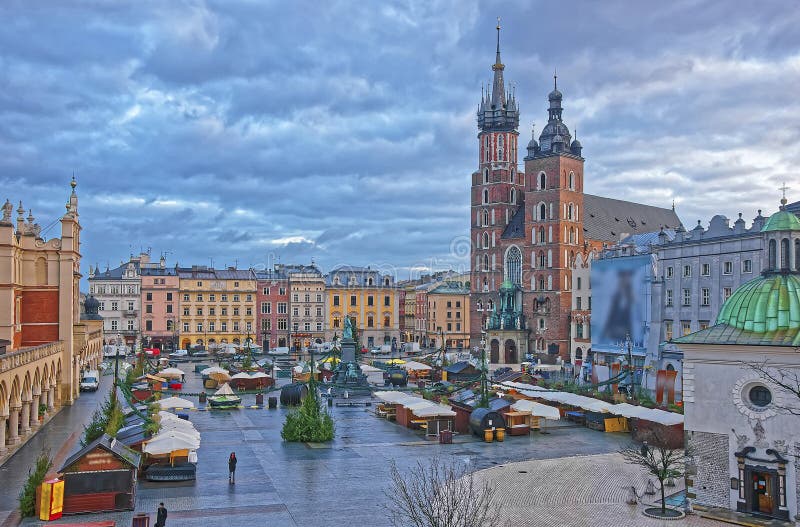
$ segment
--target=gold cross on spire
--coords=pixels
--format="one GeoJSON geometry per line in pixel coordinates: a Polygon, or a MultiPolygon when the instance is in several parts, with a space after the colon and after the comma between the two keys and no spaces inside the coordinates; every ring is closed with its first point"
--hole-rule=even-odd
{"type": "Polygon", "coordinates": [[[782,191],[782,195],[781,204],[785,206],[787,202],[786,195],[786,191],[790,188],[786,185],[785,181],[782,186],[778,189],[782,191]]]}

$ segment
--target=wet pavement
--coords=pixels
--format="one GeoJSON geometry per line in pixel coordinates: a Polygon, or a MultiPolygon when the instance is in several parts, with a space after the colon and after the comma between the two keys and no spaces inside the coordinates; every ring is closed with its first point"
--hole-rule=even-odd
{"type": "MultiPolygon", "coordinates": [[[[451,446],[424,439],[422,432],[415,432],[374,416],[371,407],[331,408],[336,425],[336,439],[328,444],[307,444],[285,443],[280,439],[280,431],[289,408],[191,411],[189,417],[203,437],[198,453],[197,480],[192,482],[140,482],[137,492],[135,512],[148,512],[153,517],[159,502],[163,501],[169,512],[168,525],[201,526],[223,522],[230,526],[246,525],[329,526],[351,524],[382,526],[390,524],[386,509],[390,462],[394,460],[403,472],[418,461],[424,462],[436,457],[465,464],[471,471],[515,461],[615,452],[630,440],[627,434],[600,433],[581,427],[553,428],[546,434],[506,438],[504,443],[485,443],[471,436],[459,435],[451,446]],[[227,477],[227,458],[233,450],[239,459],[235,485],[229,485],[227,477]]],[[[116,520],[118,525],[130,525],[134,512],[66,517],[62,522],[116,520]]],[[[192,365],[178,365],[187,372],[186,392],[200,392],[200,380],[192,365]]],[[[29,518],[23,525],[40,525],[38,521],[29,518]]],[[[245,396],[244,404],[252,404],[255,396],[245,396]]]]}

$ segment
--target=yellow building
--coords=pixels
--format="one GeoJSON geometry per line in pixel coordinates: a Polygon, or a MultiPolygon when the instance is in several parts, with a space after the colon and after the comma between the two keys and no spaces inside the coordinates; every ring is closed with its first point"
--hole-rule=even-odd
{"type": "Polygon", "coordinates": [[[178,329],[181,348],[186,349],[191,346],[206,346],[212,349],[228,343],[243,344],[249,336],[255,342],[256,338],[256,276],[252,270],[240,270],[231,268],[224,270],[211,269],[205,266],[193,266],[189,268],[178,268],[180,309],[178,329]]]}
{"type": "Polygon", "coordinates": [[[439,347],[443,338],[447,349],[456,348],[470,349],[470,299],[468,282],[447,280],[429,290],[426,296],[428,306],[427,315],[427,337],[432,347],[439,347]]]}
{"type": "Polygon", "coordinates": [[[360,343],[364,346],[369,347],[399,343],[399,313],[398,296],[393,277],[380,274],[377,270],[361,267],[343,266],[335,269],[326,276],[326,339],[330,341],[335,333],[341,336],[345,316],[349,316],[358,332],[360,343]]]}

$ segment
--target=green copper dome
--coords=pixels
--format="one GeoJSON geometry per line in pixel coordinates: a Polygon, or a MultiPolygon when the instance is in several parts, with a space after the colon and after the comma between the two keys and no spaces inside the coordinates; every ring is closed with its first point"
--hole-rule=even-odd
{"type": "Polygon", "coordinates": [[[793,213],[785,210],[781,210],[771,216],[763,227],[761,232],[776,231],[800,231],[800,219],[793,213]]]}
{"type": "Polygon", "coordinates": [[[726,324],[743,330],[761,333],[782,330],[795,330],[800,328],[800,277],[796,274],[780,274],[776,273],[756,278],[739,287],[723,305],[717,320],[717,324],[726,324]]]}
{"type": "Polygon", "coordinates": [[[506,279],[502,283],[500,287],[501,290],[515,290],[516,286],[510,280],[506,279]]]}

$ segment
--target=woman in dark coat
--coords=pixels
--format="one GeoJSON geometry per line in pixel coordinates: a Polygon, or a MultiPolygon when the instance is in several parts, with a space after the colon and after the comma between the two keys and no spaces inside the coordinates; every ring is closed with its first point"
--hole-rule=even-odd
{"type": "Polygon", "coordinates": [[[229,467],[229,483],[235,484],[235,472],[237,463],[237,459],[235,453],[236,452],[231,452],[228,463],[229,467]]]}
{"type": "Polygon", "coordinates": [[[161,502],[157,510],[157,517],[155,527],[165,527],[166,523],[167,515],[167,511],[165,507],[163,502],[161,502]]]}

